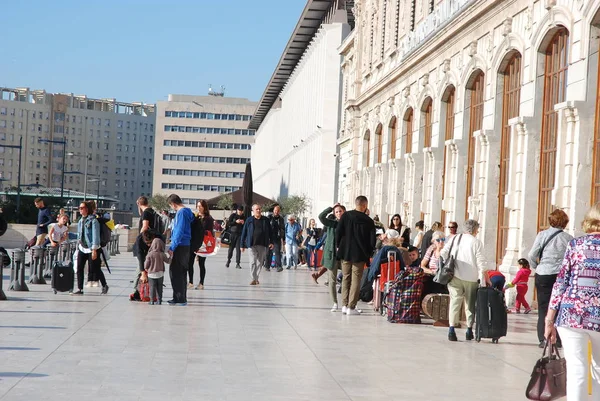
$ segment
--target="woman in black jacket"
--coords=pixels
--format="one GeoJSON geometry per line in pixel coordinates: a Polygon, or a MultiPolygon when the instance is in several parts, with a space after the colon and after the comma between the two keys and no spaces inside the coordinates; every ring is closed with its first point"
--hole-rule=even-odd
{"type": "MultiPolygon", "coordinates": [[[[204,281],[206,273],[206,269],[205,265],[206,261],[206,257],[200,256],[195,254],[196,249],[191,249],[190,256],[190,261],[188,270],[189,272],[189,281],[188,288],[193,288],[194,264],[195,260],[198,260],[200,271],[200,279],[199,283],[194,289],[204,289],[204,281]]],[[[214,225],[214,220],[210,213],[208,205],[205,200],[201,200],[196,203],[197,210],[195,213],[196,217],[201,219],[202,225],[204,232],[208,231],[213,233],[214,225]]]]}
{"type": "Polygon", "coordinates": [[[401,216],[398,213],[392,216],[390,223],[389,229],[395,230],[399,233],[402,238],[402,247],[407,248],[410,244],[410,228],[402,224],[401,216]]]}

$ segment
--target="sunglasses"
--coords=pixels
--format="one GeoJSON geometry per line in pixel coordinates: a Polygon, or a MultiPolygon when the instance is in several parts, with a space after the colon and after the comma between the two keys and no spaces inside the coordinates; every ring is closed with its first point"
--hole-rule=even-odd
{"type": "Polygon", "coordinates": [[[452,229],[456,229],[459,227],[455,226],[450,226],[447,228],[452,229]]]}
{"type": "Polygon", "coordinates": [[[444,238],[440,238],[436,239],[436,242],[444,242],[447,240],[444,238]]]}

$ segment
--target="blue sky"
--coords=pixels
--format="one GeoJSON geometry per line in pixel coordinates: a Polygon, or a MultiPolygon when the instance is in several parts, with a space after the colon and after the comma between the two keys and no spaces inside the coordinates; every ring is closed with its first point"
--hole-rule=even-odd
{"type": "Polygon", "coordinates": [[[55,92],[82,94],[95,98],[115,98],[120,101],[140,101],[151,103],[165,99],[169,93],[206,94],[209,83],[215,88],[225,84],[227,96],[259,100],[305,5],[305,0],[182,0],[178,1],[158,0],[61,0],[57,1],[32,0],[28,1],[4,1],[2,7],[2,29],[4,33],[0,46],[3,55],[0,64],[0,87],[27,87],[55,92]]]}

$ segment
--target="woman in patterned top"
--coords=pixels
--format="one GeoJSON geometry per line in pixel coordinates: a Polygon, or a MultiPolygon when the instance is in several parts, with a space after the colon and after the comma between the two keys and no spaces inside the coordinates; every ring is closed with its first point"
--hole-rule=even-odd
{"type": "Polygon", "coordinates": [[[421,262],[421,267],[425,273],[424,286],[422,293],[422,299],[429,294],[448,294],[447,286],[442,284],[436,283],[433,279],[438,269],[440,254],[446,243],[446,237],[444,232],[440,231],[435,231],[432,236],[432,245],[427,250],[421,262]]]}
{"type": "Polygon", "coordinates": [[[553,288],[548,312],[545,319],[545,335],[547,340],[555,344],[557,327],[561,338],[567,365],[567,400],[588,400],[587,380],[588,372],[588,340],[592,345],[592,371],[594,400],[600,393],[600,204],[596,204],[588,212],[582,224],[585,235],[571,241],[568,245],[561,268],[553,288]]]}

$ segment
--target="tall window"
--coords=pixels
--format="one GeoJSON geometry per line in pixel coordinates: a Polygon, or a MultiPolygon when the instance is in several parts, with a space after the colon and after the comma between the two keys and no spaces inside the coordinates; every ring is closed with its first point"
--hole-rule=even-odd
{"type": "MultiPolygon", "coordinates": [[[[454,125],[455,119],[454,114],[455,94],[455,90],[454,86],[450,86],[446,91],[445,108],[445,141],[453,139],[454,133],[454,125]]],[[[444,143],[443,175],[442,178],[442,196],[445,196],[445,190],[447,175],[447,148],[444,143]]],[[[446,219],[446,215],[447,211],[443,210],[441,212],[441,221],[445,226],[446,219]]]]}
{"type": "Polygon", "coordinates": [[[508,193],[508,183],[510,152],[510,134],[511,128],[509,124],[510,119],[518,116],[519,112],[521,81],[521,55],[517,53],[513,55],[503,73],[502,122],[501,145],[500,154],[498,202],[498,220],[497,245],[496,254],[498,263],[501,263],[506,251],[509,227],[509,217],[510,211],[505,206],[505,198],[508,193]]]}
{"type": "Polygon", "coordinates": [[[409,108],[406,113],[404,118],[405,126],[405,136],[404,134],[406,140],[405,151],[406,154],[412,153],[413,131],[413,122],[414,116],[413,109],[409,108]]]}
{"type": "Polygon", "coordinates": [[[410,30],[413,31],[415,30],[416,22],[416,0],[411,0],[410,19],[410,30]]]}
{"type": "Polygon", "coordinates": [[[468,88],[469,94],[469,121],[468,144],[467,172],[466,177],[466,200],[467,204],[465,208],[465,220],[468,219],[468,199],[474,195],[474,185],[475,153],[476,143],[474,135],[475,131],[481,130],[483,119],[484,93],[484,89],[485,75],[480,70],[476,75],[470,88],[468,88]]]}
{"type": "Polygon", "coordinates": [[[431,147],[432,137],[432,103],[433,103],[431,98],[427,98],[423,104],[422,113],[423,119],[424,126],[423,124],[424,142],[424,147],[427,148],[431,147]]]}
{"type": "Polygon", "coordinates": [[[365,133],[363,145],[364,159],[365,162],[364,167],[369,167],[370,165],[370,155],[371,149],[370,130],[365,133]]]}
{"type": "Polygon", "coordinates": [[[392,118],[389,125],[390,143],[389,141],[390,151],[390,161],[396,158],[397,135],[397,122],[396,117],[392,117],[392,118]]]}
{"type": "Polygon", "coordinates": [[[379,124],[376,129],[375,135],[376,147],[375,162],[378,163],[382,163],[383,151],[383,128],[382,124],[379,124]]]}
{"type": "Polygon", "coordinates": [[[597,87],[596,104],[596,113],[594,139],[592,182],[591,205],[593,205],[600,201],[600,64],[598,68],[599,86],[597,87]]]}
{"type": "Polygon", "coordinates": [[[563,28],[554,34],[546,50],[545,56],[544,79],[544,92],[540,160],[540,172],[538,214],[538,230],[542,230],[548,227],[547,217],[553,209],[551,198],[551,193],[554,188],[556,161],[558,122],[558,114],[554,109],[555,105],[565,101],[567,71],[568,65],[568,31],[563,28]]]}

